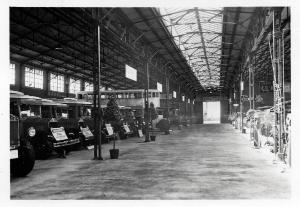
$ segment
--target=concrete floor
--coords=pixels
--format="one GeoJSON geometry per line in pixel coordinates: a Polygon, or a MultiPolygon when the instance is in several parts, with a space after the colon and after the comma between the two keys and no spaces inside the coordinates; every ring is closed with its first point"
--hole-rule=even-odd
{"type": "Polygon", "coordinates": [[[269,157],[265,157],[257,150],[251,147],[248,140],[244,137],[230,125],[194,125],[180,131],[176,131],[171,135],[160,135],[155,142],[143,143],[141,138],[130,138],[126,140],[118,141],[117,147],[121,150],[119,160],[109,160],[109,149],[112,145],[103,145],[104,161],[92,161],[93,150],[86,150],[71,152],[67,159],[53,159],[37,161],[35,168],[26,178],[11,178],[11,199],[267,199],[290,198],[290,175],[289,171],[282,173],[269,157]]]}

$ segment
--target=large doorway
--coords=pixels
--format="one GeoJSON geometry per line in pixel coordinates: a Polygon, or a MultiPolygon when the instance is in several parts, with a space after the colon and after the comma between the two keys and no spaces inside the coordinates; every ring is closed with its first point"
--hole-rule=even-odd
{"type": "Polygon", "coordinates": [[[206,124],[219,124],[220,122],[220,101],[215,101],[213,102],[203,102],[203,123],[206,124]]]}

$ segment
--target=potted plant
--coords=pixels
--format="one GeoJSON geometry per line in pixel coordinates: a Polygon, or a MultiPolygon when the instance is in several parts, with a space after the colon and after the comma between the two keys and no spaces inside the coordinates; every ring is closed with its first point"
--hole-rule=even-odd
{"type": "MultiPolygon", "coordinates": [[[[110,99],[109,100],[107,104],[107,107],[105,115],[105,120],[111,123],[114,129],[118,129],[120,127],[118,127],[121,121],[121,116],[118,105],[114,97],[112,96],[108,98],[110,99]]],[[[110,155],[111,159],[118,159],[119,153],[119,149],[116,149],[115,147],[115,143],[116,135],[114,132],[113,141],[113,149],[110,149],[110,155]]]]}
{"type": "Polygon", "coordinates": [[[115,146],[115,137],[116,137],[114,133],[113,140],[113,149],[108,150],[110,151],[110,158],[113,159],[118,159],[119,153],[119,149],[116,149],[115,146]]]}

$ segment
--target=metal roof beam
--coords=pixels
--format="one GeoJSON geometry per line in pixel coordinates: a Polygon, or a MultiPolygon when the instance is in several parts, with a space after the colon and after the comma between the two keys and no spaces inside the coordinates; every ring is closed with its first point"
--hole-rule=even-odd
{"type": "Polygon", "coordinates": [[[206,51],[206,47],[202,31],[202,27],[201,26],[199,12],[197,7],[195,7],[195,12],[198,25],[198,27],[200,34],[202,45],[202,49],[204,53],[206,63],[210,78],[211,80],[211,76],[210,67],[208,61],[208,59],[206,51]]]}

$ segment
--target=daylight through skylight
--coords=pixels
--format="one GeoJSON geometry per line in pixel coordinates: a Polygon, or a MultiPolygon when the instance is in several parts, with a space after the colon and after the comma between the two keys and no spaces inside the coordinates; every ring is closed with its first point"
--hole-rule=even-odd
{"type": "Polygon", "coordinates": [[[223,14],[223,8],[212,8],[208,9],[192,8],[159,8],[163,20],[170,33],[174,38],[175,42],[180,49],[187,60],[188,63],[191,67],[195,75],[200,82],[204,89],[214,88],[218,88],[220,84],[220,75],[221,53],[222,36],[223,14]]]}

